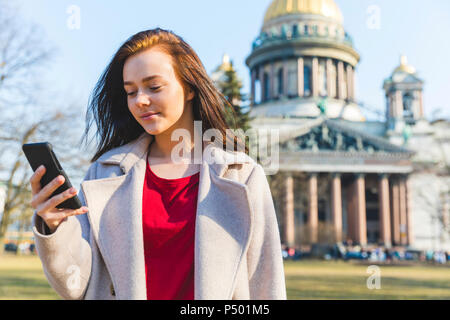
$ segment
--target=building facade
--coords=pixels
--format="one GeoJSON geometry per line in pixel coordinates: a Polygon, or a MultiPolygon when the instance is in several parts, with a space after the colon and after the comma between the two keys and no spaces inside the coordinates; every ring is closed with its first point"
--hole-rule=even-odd
{"type": "Polygon", "coordinates": [[[333,0],[273,0],[266,12],[262,28],[252,45],[252,50],[246,61],[251,76],[251,105],[252,127],[260,129],[276,128],[280,131],[279,157],[280,161],[278,174],[269,177],[279,222],[283,243],[289,246],[299,246],[305,244],[347,242],[364,246],[375,244],[389,247],[398,246],[420,249],[437,249],[450,250],[448,217],[450,181],[450,124],[446,120],[431,122],[424,118],[423,82],[403,55],[399,65],[383,83],[386,100],[386,121],[367,121],[355,96],[355,73],[360,57],[349,34],[344,30],[342,13],[333,0]]]}

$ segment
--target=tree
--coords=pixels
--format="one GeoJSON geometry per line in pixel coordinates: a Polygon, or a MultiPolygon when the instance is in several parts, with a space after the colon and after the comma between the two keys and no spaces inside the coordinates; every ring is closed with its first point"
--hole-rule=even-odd
{"type": "Polygon", "coordinates": [[[22,151],[22,144],[43,141],[51,142],[62,165],[73,181],[82,177],[86,167],[89,163],[88,158],[72,147],[77,144],[78,132],[82,132],[80,109],[68,101],[65,95],[59,96],[45,88],[45,83],[41,78],[56,49],[47,44],[43,35],[38,26],[20,20],[17,8],[13,8],[9,3],[0,0],[0,158],[0,178],[6,186],[4,204],[3,213],[0,219],[0,254],[3,250],[3,240],[9,226],[16,221],[23,221],[30,218],[33,211],[30,205],[31,199],[31,191],[29,181],[32,171],[22,151]],[[47,94],[51,94],[52,103],[41,104],[47,94]]]}
{"type": "Polygon", "coordinates": [[[245,133],[250,127],[250,121],[253,119],[249,117],[249,112],[243,112],[243,104],[244,96],[241,92],[243,86],[233,65],[233,62],[229,60],[228,56],[224,54],[223,62],[216,70],[213,75],[213,78],[218,88],[227,100],[232,108],[226,108],[225,112],[227,123],[232,129],[242,129],[245,133]]]}

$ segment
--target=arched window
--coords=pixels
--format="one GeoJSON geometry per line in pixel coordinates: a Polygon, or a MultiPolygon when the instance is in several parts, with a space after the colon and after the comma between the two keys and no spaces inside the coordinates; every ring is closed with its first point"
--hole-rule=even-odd
{"type": "Polygon", "coordinates": [[[305,67],[304,65],[304,96],[310,96],[311,94],[311,67],[306,65],[305,67]]]}
{"type": "Polygon", "coordinates": [[[261,84],[262,82],[258,79],[256,79],[255,82],[254,87],[255,85],[254,98],[254,103],[256,104],[260,104],[262,102],[261,89],[261,84]]]}
{"type": "Polygon", "coordinates": [[[283,95],[283,84],[284,86],[283,79],[283,68],[280,68],[278,71],[277,77],[278,87],[278,94],[279,96],[283,95]]]}
{"type": "Polygon", "coordinates": [[[293,38],[298,37],[299,33],[298,26],[297,24],[294,24],[292,28],[292,36],[293,38]]]}
{"type": "Polygon", "coordinates": [[[406,118],[413,118],[413,108],[412,110],[413,96],[412,97],[411,93],[408,92],[403,95],[403,117],[406,118]]]}

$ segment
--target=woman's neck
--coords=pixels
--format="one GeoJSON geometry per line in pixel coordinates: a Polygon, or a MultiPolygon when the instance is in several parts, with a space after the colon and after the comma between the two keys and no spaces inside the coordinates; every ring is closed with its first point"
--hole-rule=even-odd
{"type": "Polygon", "coordinates": [[[172,141],[171,136],[172,132],[165,132],[161,134],[153,136],[155,137],[150,147],[150,156],[152,157],[164,159],[168,160],[172,159],[173,148],[178,145],[177,150],[184,149],[184,152],[191,151],[189,152],[193,153],[194,146],[193,135],[193,130],[188,130],[191,137],[190,142],[188,138],[183,136],[182,141],[172,141]]]}

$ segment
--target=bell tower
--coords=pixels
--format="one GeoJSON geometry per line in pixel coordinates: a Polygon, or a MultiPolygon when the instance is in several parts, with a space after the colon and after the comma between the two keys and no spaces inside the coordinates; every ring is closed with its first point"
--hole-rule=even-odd
{"type": "Polygon", "coordinates": [[[423,81],[417,75],[415,68],[409,65],[408,64],[406,56],[402,55],[400,59],[400,65],[395,69],[390,77],[385,79],[383,87],[386,99],[386,116],[388,129],[397,132],[403,131],[406,126],[415,126],[418,121],[424,119],[423,100],[422,94],[423,92],[423,81]]]}

